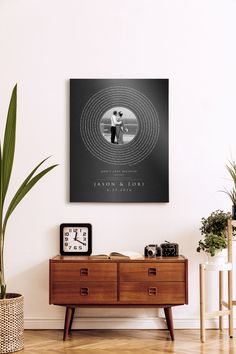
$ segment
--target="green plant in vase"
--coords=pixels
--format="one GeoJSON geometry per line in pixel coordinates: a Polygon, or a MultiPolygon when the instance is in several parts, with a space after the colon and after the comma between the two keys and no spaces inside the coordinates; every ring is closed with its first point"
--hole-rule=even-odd
{"type": "Polygon", "coordinates": [[[224,234],[223,233],[220,235],[216,235],[212,233],[208,233],[210,234],[206,234],[204,240],[200,240],[199,243],[199,245],[197,249],[197,252],[203,251],[210,254],[213,258],[217,253],[217,252],[227,248],[227,239],[226,239],[224,234]]]}
{"type": "Polygon", "coordinates": [[[210,214],[207,218],[202,218],[201,223],[203,224],[200,228],[201,234],[204,235],[204,239],[200,240],[197,248],[197,252],[203,251],[213,257],[220,251],[227,248],[227,238],[226,234],[227,222],[231,216],[230,212],[226,213],[221,210],[216,210],[210,214]]]}
{"type": "Polygon", "coordinates": [[[37,165],[23,182],[12,199],[7,207],[5,205],[5,201],[11,176],[13,166],[15,149],[16,131],[17,94],[17,85],[15,85],[14,89],[13,89],[9,106],[4,135],[3,148],[0,147],[0,299],[6,298],[6,286],[4,274],[4,244],[6,233],[7,224],[12,213],[25,196],[43,176],[58,165],[53,165],[34,175],[39,168],[47,159],[45,159],[37,165]]]}

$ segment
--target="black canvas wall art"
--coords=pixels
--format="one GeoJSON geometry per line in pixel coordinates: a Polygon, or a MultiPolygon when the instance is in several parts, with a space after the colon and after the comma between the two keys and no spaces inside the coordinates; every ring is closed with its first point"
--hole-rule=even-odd
{"type": "Polygon", "coordinates": [[[168,176],[168,79],[70,79],[70,202],[169,202],[168,176]]]}

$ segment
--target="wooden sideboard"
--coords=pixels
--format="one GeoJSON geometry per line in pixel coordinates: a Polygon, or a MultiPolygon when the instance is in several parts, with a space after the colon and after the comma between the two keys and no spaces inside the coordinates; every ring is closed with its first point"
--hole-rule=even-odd
{"type": "Polygon", "coordinates": [[[172,306],[184,305],[188,303],[188,264],[187,259],[182,256],[176,257],[168,257],[146,258],[138,260],[133,260],[121,258],[117,259],[101,259],[97,257],[75,256],[57,256],[49,260],[49,282],[50,294],[49,303],[66,307],[65,323],[64,330],[64,340],[66,340],[71,328],[76,307],[160,307],[164,309],[167,325],[170,332],[171,339],[174,340],[174,334],[172,314],[172,306]]]}

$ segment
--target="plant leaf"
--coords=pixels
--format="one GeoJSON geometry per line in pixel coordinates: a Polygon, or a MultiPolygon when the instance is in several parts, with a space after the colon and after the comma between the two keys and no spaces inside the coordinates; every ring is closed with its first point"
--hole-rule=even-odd
{"type": "Polygon", "coordinates": [[[43,160],[31,173],[22,184],[16,193],[11,202],[8,208],[4,219],[3,228],[3,233],[5,233],[7,222],[10,216],[16,207],[25,196],[41,178],[51,170],[57,166],[59,165],[57,164],[53,165],[43,170],[30,180],[29,179],[37,169],[45,160],[43,160]],[[28,183],[26,182],[28,179],[28,183]]]}
{"type": "Polygon", "coordinates": [[[13,89],[9,106],[6,125],[5,130],[3,147],[2,166],[2,208],[4,203],[4,202],[8,187],[10,179],[13,164],[15,148],[16,125],[16,120],[17,98],[17,84],[13,89]]]}
{"type": "Polygon", "coordinates": [[[38,164],[27,177],[19,188],[12,200],[11,202],[14,203],[15,200],[18,196],[23,188],[29,181],[36,171],[49,157],[47,157],[38,164]]]}
{"type": "Polygon", "coordinates": [[[222,192],[229,196],[231,200],[233,205],[236,205],[236,191],[233,187],[231,190],[229,190],[225,188],[224,189],[226,190],[222,190],[219,192],[222,192]]]}
{"type": "Polygon", "coordinates": [[[226,168],[230,175],[235,185],[236,183],[236,164],[234,160],[233,161],[229,161],[229,165],[226,165],[226,168]]]}

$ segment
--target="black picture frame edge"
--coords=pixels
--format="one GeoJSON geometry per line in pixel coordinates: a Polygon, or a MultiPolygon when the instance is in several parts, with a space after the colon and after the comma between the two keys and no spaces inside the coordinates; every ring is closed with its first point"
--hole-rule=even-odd
{"type": "Polygon", "coordinates": [[[170,99],[169,95],[170,85],[171,80],[170,77],[137,77],[127,77],[123,78],[117,77],[73,77],[68,78],[69,82],[69,89],[70,111],[70,142],[69,146],[70,154],[70,166],[69,179],[70,183],[68,203],[88,204],[111,204],[123,204],[121,203],[130,204],[157,204],[157,205],[169,203],[170,201],[169,168],[170,170],[169,151],[170,151],[169,144],[169,126],[170,122],[169,111],[169,104],[170,99]],[[167,131],[166,129],[167,137],[167,178],[166,182],[167,186],[167,191],[164,198],[150,200],[150,198],[139,200],[109,200],[100,198],[92,197],[90,199],[86,198],[84,199],[75,197],[73,193],[71,188],[72,182],[72,173],[71,164],[72,166],[71,155],[72,150],[71,141],[71,118],[72,102],[71,98],[72,86],[76,84],[77,81],[95,81],[93,80],[100,81],[114,81],[118,80],[122,81],[126,81],[130,80],[135,81],[152,81],[161,80],[166,82],[167,88],[167,131]]]}

